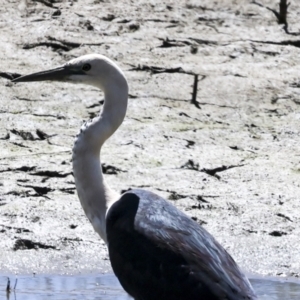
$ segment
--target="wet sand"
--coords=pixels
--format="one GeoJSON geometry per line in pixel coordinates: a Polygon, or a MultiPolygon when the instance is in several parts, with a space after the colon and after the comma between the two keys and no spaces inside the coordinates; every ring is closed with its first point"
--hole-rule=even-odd
{"type": "MultiPolygon", "coordinates": [[[[246,1],[192,2],[172,1],[162,3],[158,1],[124,1],[116,3],[112,1],[76,1],[48,2],[22,1],[6,2],[1,7],[1,71],[24,74],[57,66],[77,56],[94,52],[106,55],[116,61],[126,73],[130,87],[130,96],[127,118],[119,130],[102,149],[102,162],[105,166],[106,179],[113,188],[120,192],[129,188],[140,187],[157,192],[204,226],[232,255],[241,267],[248,272],[264,275],[300,277],[299,240],[299,177],[300,173],[299,154],[300,133],[299,108],[300,99],[299,62],[300,3],[293,1],[290,7],[289,29],[292,34],[286,34],[272,12],[266,8],[246,1]],[[193,73],[199,75],[197,103],[190,103],[194,78],[193,73]]],[[[96,115],[102,107],[103,93],[89,86],[52,83],[11,84],[7,78],[10,74],[1,74],[0,125],[0,271],[27,274],[33,273],[74,274],[111,270],[106,247],[94,231],[84,215],[77,198],[71,167],[71,151],[73,140],[82,122],[96,115]]],[[[263,5],[278,9],[273,1],[260,1],[263,5]]]]}

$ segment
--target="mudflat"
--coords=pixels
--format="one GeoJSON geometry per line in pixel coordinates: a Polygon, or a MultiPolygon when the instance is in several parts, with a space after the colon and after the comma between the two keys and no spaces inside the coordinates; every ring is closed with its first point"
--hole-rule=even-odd
{"type": "Polygon", "coordinates": [[[259,3],[244,0],[204,1],[124,1],[95,0],[83,1],[5,1],[1,5],[1,33],[0,54],[1,58],[0,141],[0,271],[10,273],[83,273],[109,271],[110,267],[106,246],[93,230],[82,210],[77,197],[71,165],[71,151],[74,138],[82,122],[97,115],[103,103],[103,93],[93,87],[63,83],[35,83],[13,84],[8,80],[18,74],[25,74],[58,66],[73,58],[89,53],[101,53],[116,61],[125,72],[130,86],[128,114],[123,124],[102,149],[101,161],[107,182],[118,192],[131,188],[145,188],[163,196],[207,229],[228,251],[246,272],[267,275],[300,277],[299,237],[300,233],[300,162],[300,78],[300,3],[293,0],[289,8],[289,32],[284,30],[268,7],[277,10],[277,1],[263,0],[259,3]],[[191,101],[196,74],[198,77],[198,89],[196,101],[191,101]]]}

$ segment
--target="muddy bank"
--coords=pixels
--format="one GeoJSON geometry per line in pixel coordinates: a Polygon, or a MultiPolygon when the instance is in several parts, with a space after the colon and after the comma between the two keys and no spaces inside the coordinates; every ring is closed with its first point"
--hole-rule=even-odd
{"type": "MultiPolygon", "coordinates": [[[[16,2],[10,1],[1,6],[1,72],[27,73],[57,66],[72,58],[88,53],[98,52],[116,60],[125,72],[130,86],[130,99],[127,117],[121,128],[107,143],[101,154],[107,180],[114,189],[120,192],[131,187],[143,187],[168,198],[171,202],[196,220],[211,232],[247,272],[262,274],[298,277],[300,273],[299,240],[299,155],[300,129],[299,112],[300,95],[299,70],[299,17],[300,5],[295,1],[290,5],[289,29],[293,34],[287,34],[276,21],[274,14],[264,7],[244,1],[222,1],[213,4],[209,1],[183,2],[136,1],[134,5],[128,0],[118,4],[112,1],[68,1],[37,2],[31,1],[16,2]],[[199,74],[197,103],[190,103],[194,78],[193,74],[199,74]]],[[[9,74],[1,76],[0,125],[0,248],[0,268],[2,272],[41,273],[82,273],[109,270],[109,261],[105,245],[94,232],[83,213],[77,198],[71,167],[71,151],[73,140],[81,123],[97,114],[103,102],[103,94],[94,88],[78,85],[51,83],[12,84],[6,78],[9,74]]],[[[276,8],[273,1],[262,1],[263,5],[276,8]]]]}

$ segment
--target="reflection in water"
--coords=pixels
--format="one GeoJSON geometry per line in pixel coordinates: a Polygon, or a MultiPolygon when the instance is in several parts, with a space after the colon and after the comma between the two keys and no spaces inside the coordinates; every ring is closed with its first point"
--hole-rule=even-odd
{"type": "Polygon", "coordinates": [[[259,295],[259,299],[262,300],[280,300],[278,299],[285,300],[289,300],[300,299],[300,282],[281,281],[277,280],[271,280],[263,279],[259,278],[261,279],[254,279],[250,280],[252,284],[254,289],[257,293],[259,295]]]}
{"type": "MultiPolygon", "coordinates": [[[[115,276],[111,274],[104,274],[106,275],[91,276],[38,276],[34,277],[30,276],[22,276],[18,277],[18,282],[15,293],[12,290],[7,299],[10,300],[83,300],[130,300],[131,298],[124,292],[115,276]]],[[[275,280],[270,280],[262,278],[256,278],[251,280],[254,288],[258,295],[260,300],[291,300],[300,299],[300,283],[275,280]]],[[[0,276],[0,299],[6,299],[6,291],[7,276],[0,276]]],[[[10,275],[12,284],[16,280],[11,276],[10,275]]]]}

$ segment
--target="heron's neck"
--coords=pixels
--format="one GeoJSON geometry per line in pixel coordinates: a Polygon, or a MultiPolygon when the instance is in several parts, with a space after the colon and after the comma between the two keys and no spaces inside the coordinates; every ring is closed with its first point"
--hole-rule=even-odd
{"type": "Polygon", "coordinates": [[[100,159],[100,151],[103,144],[116,130],[121,124],[125,116],[127,107],[128,89],[126,79],[121,77],[116,84],[109,85],[103,88],[105,95],[104,105],[100,116],[83,125],[75,141],[73,149],[73,169],[78,196],[85,213],[95,229],[106,243],[106,233],[105,218],[107,210],[118,198],[118,194],[110,189],[105,182],[103,177],[100,159]]]}

